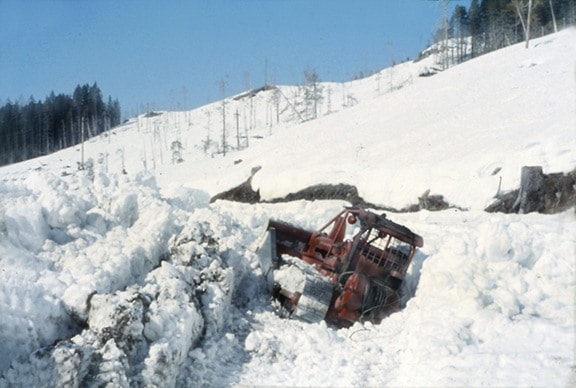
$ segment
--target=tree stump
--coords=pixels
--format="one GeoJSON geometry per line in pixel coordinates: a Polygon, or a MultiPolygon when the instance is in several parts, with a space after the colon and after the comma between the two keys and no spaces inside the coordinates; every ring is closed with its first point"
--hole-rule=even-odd
{"type": "Polygon", "coordinates": [[[541,166],[524,166],[521,170],[521,180],[519,193],[513,208],[516,212],[523,214],[533,212],[540,212],[544,210],[545,206],[545,194],[546,190],[545,179],[541,166]]]}

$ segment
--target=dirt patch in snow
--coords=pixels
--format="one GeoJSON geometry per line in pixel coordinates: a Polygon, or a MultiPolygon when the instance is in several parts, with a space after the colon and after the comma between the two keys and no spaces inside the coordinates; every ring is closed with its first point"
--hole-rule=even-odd
{"type": "Polygon", "coordinates": [[[431,195],[429,190],[422,194],[417,203],[398,209],[372,203],[365,200],[360,196],[356,187],[352,185],[343,183],[333,184],[321,184],[310,186],[299,191],[287,194],[286,196],[264,201],[261,199],[259,191],[254,191],[251,185],[252,175],[248,180],[233,188],[212,197],[211,202],[218,200],[224,200],[254,204],[255,203],[273,203],[290,202],[300,200],[343,200],[349,202],[352,206],[365,208],[369,208],[392,212],[414,212],[425,209],[433,211],[444,210],[450,208],[459,208],[448,203],[442,195],[431,195]]]}

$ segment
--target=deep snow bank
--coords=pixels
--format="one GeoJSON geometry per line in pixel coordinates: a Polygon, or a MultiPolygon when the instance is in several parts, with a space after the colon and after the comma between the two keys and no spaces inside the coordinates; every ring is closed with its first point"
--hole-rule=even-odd
{"type": "Polygon", "coordinates": [[[143,281],[150,271],[155,268],[166,251],[169,238],[179,229],[181,210],[161,199],[152,177],[143,174],[132,178],[99,173],[92,177],[82,174],[62,178],[49,171],[37,171],[0,180],[1,199],[0,216],[1,231],[0,252],[2,271],[0,275],[0,318],[2,350],[0,354],[0,370],[4,370],[12,360],[78,331],[87,318],[87,302],[91,294],[112,292],[124,289],[131,284],[143,281]]]}
{"type": "MultiPolygon", "coordinates": [[[[225,325],[237,284],[243,284],[245,275],[255,277],[249,260],[237,253],[248,248],[237,245],[247,241],[232,225],[234,220],[201,207],[207,206],[206,197],[193,190],[176,190],[171,198],[161,197],[152,177],[143,174],[131,179],[125,176],[110,176],[102,172],[93,175],[82,172],[72,176],[59,177],[50,172],[38,171],[28,175],[2,180],[2,192],[0,278],[0,342],[0,385],[48,386],[68,386],[113,384],[118,386],[189,385],[195,382],[186,371],[190,363],[188,354],[204,336],[217,336],[225,325]]],[[[254,293],[258,286],[257,281],[243,287],[244,292],[254,293]]]]}
{"type": "Polygon", "coordinates": [[[556,215],[509,215],[451,210],[434,213],[395,214],[392,218],[425,236],[425,246],[417,253],[404,285],[403,310],[375,326],[358,324],[348,329],[335,330],[322,323],[313,325],[281,318],[275,314],[262,282],[253,246],[271,216],[311,230],[318,228],[346,203],[337,201],[250,205],[219,201],[210,205],[196,199],[194,190],[173,191],[178,197],[162,197],[149,177],[97,176],[93,182],[83,176],[61,177],[39,171],[30,177],[2,182],[2,267],[0,289],[2,337],[0,385],[98,385],[110,382],[119,386],[156,384],[213,386],[235,384],[332,385],[561,385],[567,383],[574,367],[574,251],[576,220],[572,211],[556,215]],[[36,190],[35,183],[41,181],[44,189],[36,190]],[[25,202],[36,206],[9,206],[25,202]]]}

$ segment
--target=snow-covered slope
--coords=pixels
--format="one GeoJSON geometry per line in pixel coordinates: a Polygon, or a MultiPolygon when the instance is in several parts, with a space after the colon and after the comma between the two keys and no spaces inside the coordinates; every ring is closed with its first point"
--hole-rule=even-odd
{"type": "Polygon", "coordinates": [[[534,41],[531,50],[515,45],[426,78],[417,77],[425,63],[405,63],[367,79],[344,84],[323,84],[325,92],[318,119],[302,123],[297,87],[263,90],[250,97],[225,100],[230,148],[225,158],[207,138],[219,140],[222,123],[222,102],[188,112],[168,112],[135,119],[84,146],[86,160],[91,159],[91,168],[77,172],[80,146],[0,170],[0,386],[173,385],[183,386],[262,385],[362,386],[565,385],[576,382],[574,352],[576,218],[573,210],[557,215],[508,215],[483,213],[502,181],[502,189],[517,188],[522,165],[542,165],[545,172],[568,171],[576,167],[576,30],[572,29],[534,41]],[[270,216],[315,230],[346,204],[340,200],[249,205],[220,201],[210,204],[210,197],[245,180],[256,165],[261,167],[251,182],[264,198],[278,197],[316,183],[347,183],[356,185],[365,200],[397,208],[413,202],[427,189],[443,195],[453,204],[470,209],[390,215],[394,221],[405,224],[424,238],[404,285],[403,309],[376,326],[358,324],[346,330],[278,318],[265,292],[253,248],[270,216]],[[249,134],[249,147],[236,151],[236,117],[239,133],[249,134]],[[182,143],[181,163],[173,163],[171,146],[176,139],[182,143]]]}
{"type": "MultiPolygon", "coordinates": [[[[238,96],[188,112],[168,112],[152,117],[141,116],[114,130],[112,135],[90,140],[85,146],[85,158],[104,165],[109,172],[147,170],[156,173],[163,188],[173,182],[204,190],[211,195],[229,189],[248,177],[253,166],[263,167],[253,179],[254,189],[259,189],[263,199],[278,197],[316,183],[349,183],[357,186],[361,196],[372,203],[398,208],[414,202],[425,190],[444,195],[450,203],[464,208],[483,209],[496,193],[501,180],[502,190],[518,187],[521,166],[542,164],[545,173],[571,170],[576,163],[576,91],[574,29],[534,41],[530,50],[518,45],[467,62],[431,77],[418,77],[418,73],[435,61],[431,56],[423,62],[401,64],[369,78],[344,84],[324,84],[318,119],[300,123],[304,105],[302,87],[281,87],[256,93],[253,98],[238,96]],[[214,153],[221,148],[224,105],[228,150],[226,158],[214,153]],[[183,163],[174,165],[171,144],[180,140],[183,163]],[[249,147],[237,152],[239,138],[241,148],[246,146],[246,133],[249,147]],[[215,158],[206,158],[204,147],[215,158]]],[[[69,166],[74,170],[80,159],[80,146],[43,159],[51,167],[59,170],[69,166]]],[[[23,163],[13,168],[28,167],[31,163],[23,163]]]]}

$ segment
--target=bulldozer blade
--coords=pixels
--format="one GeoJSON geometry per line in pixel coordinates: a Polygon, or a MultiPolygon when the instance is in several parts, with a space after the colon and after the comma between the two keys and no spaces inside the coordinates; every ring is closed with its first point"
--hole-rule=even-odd
{"type": "Polygon", "coordinates": [[[270,226],[263,235],[256,251],[259,257],[260,267],[267,286],[269,291],[272,291],[274,284],[274,276],[273,274],[274,264],[277,260],[276,239],[276,229],[270,226]]]}

